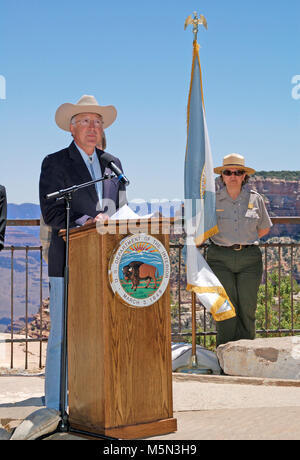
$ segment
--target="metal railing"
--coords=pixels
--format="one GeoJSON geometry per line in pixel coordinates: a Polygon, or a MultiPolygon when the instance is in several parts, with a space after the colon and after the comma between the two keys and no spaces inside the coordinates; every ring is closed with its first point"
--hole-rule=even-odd
{"type": "MultiPolygon", "coordinates": [[[[48,281],[45,272],[42,254],[43,246],[15,245],[5,246],[1,254],[10,253],[10,286],[8,286],[9,293],[10,313],[10,323],[6,325],[10,338],[0,339],[0,346],[6,343],[10,343],[10,368],[14,369],[14,344],[25,343],[24,358],[24,369],[28,369],[29,343],[38,342],[39,346],[38,366],[41,370],[44,364],[42,360],[42,343],[48,341],[47,337],[43,337],[43,330],[42,326],[43,320],[43,313],[42,309],[43,299],[43,284],[48,281]],[[39,291],[39,299],[36,303],[36,308],[40,317],[40,327],[38,337],[30,337],[29,325],[32,318],[29,313],[29,288],[30,284],[29,273],[30,262],[29,257],[33,252],[38,254],[38,272],[33,275],[38,277],[39,291]],[[23,297],[21,301],[24,305],[24,325],[22,329],[22,337],[18,336],[16,329],[15,307],[16,303],[15,294],[16,269],[20,269],[20,265],[24,262],[25,266],[25,273],[23,297]]],[[[7,221],[7,227],[39,227],[40,223],[40,219],[17,219],[7,221]]],[[[0,369],[1,367],[1,356],[0,354],[0,369]]]]}
{"type": "MultiPolygon", "coordinates": [[[[25,344],[24,368],[28,370],[28,343],[33,342],[39,342],[39,352],[38,365],[40,369],[44,366],[42,358],[42,344],[48,340],[43,335],[43,311],[42,307],[44,294],[43,286],[47,280],[43,261],[42,246],[5,246],[3,253],[10,252],[10,293],[10,337],[0,340],[0,347],[3,342],[10,344],[10,368],[14,369],[14,345],[21,342],[25,344]],[[40,329],[38,337],[30,337],[29,325],[30,321],[28,306],[29,302],[29,254],[32,250],[39,253],[39,271],[38,275],[39,289],[39,301],[38,310],[40,329]],[[15,298],[14,292],[15,254],[24,253],[25,275],[24,296],[22,301],[24,302],[24,322],[23,335],[20,339],[15,331],[15,320],[14,316],[15,298]]],[[[294,265],[296,261],[300,260],[300,243],[265,243],[259,244],[263,253],[264,270],[262,286],[264,290],[265,303],[264,326],[258,329],[256,333],[267,336],[271,334],[293,334],[300,333],[300,329],[294,326],[298,323],[295,311],[295,281],[294,276],[295,272],[294,265]],[[276,308],[278,327],[270,327],[270,307],[268,303],[269,293],[269,263],[268,258],[271,251],[276,249],[277,253],[277,266],[276,266],[278,285],[277,291],[276,308]],[[290,274],[290,315],[291,319],[289,327],[282,327],[282,273],[283,269],[290,274]],[[289,270],[286,265],[286,256],[283,263],[282,251],[286,248],[290,249],[289,270]]],[[[177,269],[173,270],[171,278],[172,318],[172,341],[187,339],[191,336],[191,294],[184,289],[186,285],[184,264],[182,252],[183,245],[170,242],[170,257],[175,250],[175,258],[177,262],[177,269]]],[[[197,328],[196,335],[204,342],[200,344],[206,347],[208,339],[216,335],[215,325],[211,317],[202,305],[197,303],[197,328]]],[[[8,220],[7,227],[22,227],[26,226],[37,227],[40,223],[39,219],[8,220]]],[[[300,217],[272,217],[273,224],[300,224],[300,217]]],[[[205,257],[207,245],[203,245],[203,252],[205,257]]]]}
{"type": "MultiPolygon", "coordinates": [[[[295,294],[294,289],[295,285],[294,270],[295,252],[297,251],[297,258],[300,262],[300,243],[279,243],[264,243],[260,244],[263,258],[263,275],[261,287],[264,289],[264,321],[260,328],[256,329],[256,334],[262,335],[266,337],[272,334],[277,335],[287,334],[292,335],[300,333],[300,296],[298,296],[298,318],[296,318],[295,307],[295,294]],[[268,255],[270,250],[277,251],[278,264],[273,269],[272,275],[277,277],[278,281],[277,312],[278,328],[270,327],[270,317],[269,280],[270,276],[269,271],[268,255]],[[289,294],[291,319],[290,322],[290,327],[282,327],[282,301],[283,297],[280,283],[289,276],[290,290],[289,294]],[[289,270],[288,274],[283,275],[282,258],[282,248],[288,248],[290,252],[289,265],[289,270]],[[298,327],[295,327],[296,319],[298,319],[298,327]]],[[[173,308],[177,311],[173,314],[172,337],[175,342],[192,336],[192,327],[191,323],[192,313],[192,294],[185,291],[186,281],[185,274],[183,269],[182,244],[171,244],[170,249],[177,252],[179,272],[177,279],[177,292],[172,296],[173,308]],[[189,312],[183,311],[183,306],[187,308],[189,312]],[[184,300],[182,298],[183,292],[185,293],[184,300]]],[[[212,318],[206,311],[202,304],[196,298],[196,306],[198,314],[197,329],[196,335],[204,340],[198,342],[205,347],[207,346],[207,337],[212,336],[216,336],[215,324],[212,318]]],[[[205,258],[207,245],[203,245],[203,254],[205,258]]],[[[274,303],[274,299],[270,301],[274,303]]]]}

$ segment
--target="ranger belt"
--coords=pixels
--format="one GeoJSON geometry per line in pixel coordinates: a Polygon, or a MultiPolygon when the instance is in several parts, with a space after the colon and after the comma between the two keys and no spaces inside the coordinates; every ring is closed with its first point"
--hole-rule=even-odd
{"type": "Polygon", "coordinates": [[[241,249],[246,248],[254,245],[249,245],[233,244],[235,245],[227,246],[219,246],[221,247],[229,249],[232,249],[238,251],[243,250],[241,249]]]}

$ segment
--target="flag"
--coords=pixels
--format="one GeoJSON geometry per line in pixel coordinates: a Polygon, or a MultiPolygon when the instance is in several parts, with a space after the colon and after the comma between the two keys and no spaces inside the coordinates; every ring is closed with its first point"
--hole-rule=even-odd
{"type": "Polygon", "coordinates": [[[199,300],[212,315],[216,321],[221,321],[235,316],[235,310],[223,287],[208,265],[197,247],[202,244],[205,240],[218,232],[215,201],[215,184],[211,151],[206,122],[199,51],[199,46],[195,39],[193,46],[193,59],[187,113],[187,141],[185,161],[184,184],[185,201],[184,210],[185,219],[186,245],[187,289],[196,293],[199,300]]]}
{"type": "Polygon", "coordinates": [[[187,141],[185,163],[185,223],[189,230],[195,230],[195,241],[196,245],[200,245],[204,241],[218,232],[217,222],[215,210],[215,185],[211,152],[206,123],[203,95],[201,71],[199,55],[199,44],[194,40],[194,48],[191,79],[187,112],[187,141]]]}
{"type": "Polygon", "coordinates": [[[187,290],[195,292],[197,298],[206,309],[213,317],[215,321],[222,321],[236,316],[234,307],[229,298],[224,288],[205,260],[191,237],[186,237],[190,239],[186,244],[186,263],[187,285],[187,290]]]}

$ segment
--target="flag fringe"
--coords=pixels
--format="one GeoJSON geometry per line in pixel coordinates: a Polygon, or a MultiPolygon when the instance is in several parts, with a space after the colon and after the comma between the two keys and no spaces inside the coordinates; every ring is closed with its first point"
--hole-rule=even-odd
{"type": "MultiPolygon", "coordinates": [[[[210,286],[202,287],[190,284],[187,284],[186,290],[197,293],[198,294],[210,293],[219,294],[219,296],[215,302],[211,307],[209,311],[215,321],[223,321],[235,317],[236,315],[235,309],[227,294],[223,286],[210,286]],[[217,313],[218,309],[222,306],[226,299],[231,306],[231,310],[221,313],[217,313]]],[[[204,308],[206,308],[204,304],[204,308]]]]}
{"type": "Polygon", "coordinates": [[[210,310],[210,312],[213,317],[215,321],[222,321],[235,317],[236,315],[235,309],[228,297],[226,294],[226,299],[227,299],[231,306],[231,310],[225,312],[219,313],[217,313],[218,309],[223,305],[224,301],[224,297],[220,296],[217,300],[212,306],[210,310]]]}
{"type": "Polygon", "coordinates": [[[197,236],[194,240],[196,246],[200,246],[205,241],[212,236],[219,232],[218,226],[216,225],[202,234],[197,236]]]}

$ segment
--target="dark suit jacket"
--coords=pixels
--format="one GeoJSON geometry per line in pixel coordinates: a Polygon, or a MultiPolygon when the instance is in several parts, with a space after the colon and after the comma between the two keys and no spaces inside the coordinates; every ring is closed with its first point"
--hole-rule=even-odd
{"type": "Polygon", "coordinates": [[[6,190],[4,186],[0,185],[0,250],[2,250],[4,246],[5,231],[6,227],[7,211],[7,205],[6,190]]]}
{"type": "MultiPolygon", "coordinates": [[[[59,229],[66,228],[65,204],[63,199],[58,201],[54,199],[46,200],[45,195],[55,191],[67,188],[72,186],[91,181],[92,178],[74,142],[72,142],[69,147],[55,153],[48,155],[43,161],[41,169],[40,182],[39,186],[40,190],[40,202],[41,210],[45,223],[52,228],[52,235],[49,249],[48,264],[48,275],[54,277],[60,277],[64,276],[65,257],[65,244],[62,238],[58,236],[59,229]]],[[[111,216],[120,206],[126,203],[126,195],[125,188],[115,176],[114,178],[103,181],[103,204],[102,209],[99,208],[97,192],[94,185],[78,190],[72,196],[70,215],[70,226],[73,227],[77,225],[76,221],[86,215],[94,217],[100,212],[104,212],[111,216]]],[[[110,168],[105,168],[101,156],[104,152],[101,150],[96,149],[97,155],[101,165],[102,175],[107,172],[111,172],[110,168]]],[[[114,163],[122,169],[121,163],[118,158],[114,157],[114,163]]]]}

